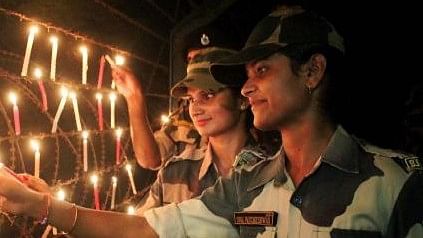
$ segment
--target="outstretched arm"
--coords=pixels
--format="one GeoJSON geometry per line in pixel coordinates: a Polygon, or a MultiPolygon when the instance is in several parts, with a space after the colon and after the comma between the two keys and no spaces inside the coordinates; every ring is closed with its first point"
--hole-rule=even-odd
{"type": "Polygon", "coordinates": [[[145,95],[142,86],[134,74],[130,70],[116,66],[112,68],[112,74],[118,90],[125,98],[127,102],[128,108],[132,142],[137,161],[140,166],[149,169],[157,169],[161,164],[161,157],[159,148],[153,134],[148,118],[148,114],[145,95]]]}
{"type": "Polygon", "coordinates": [[[105,238],[110,237],[141,237],[158,237],[152,228],[151,228],[143,217],[127,215],[128,214],[103,211],[99,211],[80,207],[70,203],[57,200],[45,193],[40,193],[30,189],[11,175],[5,172],[4,169],[0,169],[0,209],[5,212],[10,212],[16,214],[27,215],[39,219],[47,217],[50,224],[77,237],[101,237],[105,238]]]}

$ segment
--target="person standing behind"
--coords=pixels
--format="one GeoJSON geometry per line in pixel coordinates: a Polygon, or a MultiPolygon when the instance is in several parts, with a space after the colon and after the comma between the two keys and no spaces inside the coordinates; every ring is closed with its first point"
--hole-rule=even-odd
{"type": "Polygon", "coordinates": [[[161,206],[171,203],[178,203],[197,196],[205,189],[213,185],[219,176],[229,177],[232,167],[255,163],[262,158],[266,158],[265,153],[256,142],[250,132],[252,116],[247,101],[240,94],[240,87],[229,87],[214,80],[209,71],[210,64],[224,57],[236,53],[232,50],[215,47],[211,47],[197,50],[196,54],[188,64],[186,77],[178,82],[171,90],[171,96],[188,100],[189,113],[195,128],[203,138],[207,138],[207,143],[191,150],[186,150],[181,154],[174,156],[167,161],[163,168],[159,170],[156,180],[152,186],[144,204],[138,208],[137,214],[141,214],[149,208],[161,206]],[[243,149],[242,157],[236,155],[243,149]],[[252,153],[255,156],[247,156],[252,153]]]}

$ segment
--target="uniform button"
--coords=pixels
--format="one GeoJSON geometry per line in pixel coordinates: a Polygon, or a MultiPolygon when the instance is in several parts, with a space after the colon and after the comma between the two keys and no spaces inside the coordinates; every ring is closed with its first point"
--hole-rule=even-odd
{"type": "Polygon", "coordinates": [[[301,207],[303,200],[302,196],[298,195],[296,195],[293,199],[293,205],[295,205],[297,207],[301,207]]]}

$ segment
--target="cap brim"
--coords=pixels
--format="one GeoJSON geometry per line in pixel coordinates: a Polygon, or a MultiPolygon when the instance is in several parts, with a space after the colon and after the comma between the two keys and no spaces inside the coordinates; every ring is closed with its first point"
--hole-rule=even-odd
{"type": "Polygon", "coordinates": [[[212,64],[210,69],[211,73],[216,80],[221,83],[230,86],[242,86],[247,79],[244,65],[252,61],[262,59],[267,57],[271,55],[276,52],[284,46],[277,44],[263,44],[246,48],[235,54],[224,58],[216,63],[212,64]]]}
{"type": "Polygon", "coordinates": [[[190,74],[176,84],[175,85],[171,90],[171,96],[176,97],[182,97],[187,96],[187,89],[188,87],[197,88],[207,91],[217,91],[221,88],[226,86],[222,85],[213,78],[211,74],[195,73],[190,73],[190,74]]]}

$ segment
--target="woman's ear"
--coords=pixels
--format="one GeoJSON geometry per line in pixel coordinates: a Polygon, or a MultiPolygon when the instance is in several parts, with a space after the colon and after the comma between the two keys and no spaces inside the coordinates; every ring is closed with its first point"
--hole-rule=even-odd
{"type": "Polygon", "coordinates": [[[310,57],[310,58],[308,62],[306,63],[307,71],[306,87],[310,90],[313,91],[320,83],[323,79],[325,74],[327,61],[325,56],[321,54],[315,54],[310,57]]]}

